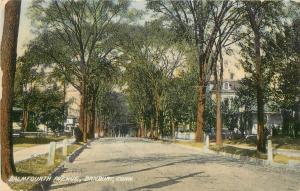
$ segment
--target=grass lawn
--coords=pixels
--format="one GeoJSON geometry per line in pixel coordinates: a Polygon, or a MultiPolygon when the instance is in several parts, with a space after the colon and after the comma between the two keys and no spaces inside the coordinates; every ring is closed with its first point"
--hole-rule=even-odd
{"type": "Polygon", "coordinates": [[[274,162],[287,164],[289,160],[295,160],[300,162],[300,157],[293,157],[277,154],[273,156],[273,160],[274,162]]]}
{"type": "Polygon", "coordinates": [[[248,139],[234,139],[228,140],[230,139],[226,139],[222,141],[224,142],[223,143],[227,144],[231,144],[236,145],[234,144],[238,145],[249,146],[256,146],[256,140],[248,139]]]}
{"type": "MultiPolygon", "coordinates": [[[[219,147],[215,145],[211,145],[213,146],[210,146],[210,149],[215,151],[222,152],[244,156],[245,156],[262,159],[267,159],[267,154],[262,153],[255,151],[257,150],[252,150],[243,148],[239,148],[232,146],[227,146],[219,147]]],[[[274,162],[287,164],[289,160],[299,160],[300,163],[300,157],[292,157],[278,154],[274,154],[276,155],[273,155],[273,160],[274,162]]]]}
{"type": "MultiPolygon", "coordinates": [[[[62,155],[62,148],[58,148],[60,149],[56,149],[55,162],[55,164],[50,166],[47,165],[47,160],[48,154],[32,158],[25,161],[20,162],[16,164],[16,172],[15,176],[21,177],[28,176],[36,176],[38,177],[43,176],[47,176],[67,158],[62,155]]],[[[13,182],[9,183],[12,189],[17,190],[43,190],[38,182],[31,182],[28,181],[24,182],[13,182]]],[[[70,154],[73,152],[83,144],[78,143],[80,144],[73,144],[69,146],[68,147],[68,154],[70,154]]]]}
{"type": "MultiPolygon", "coordinates": [[[[273,148],[278,149],[289,149],[300,150],[300,138],[281,137],[272,137],[272,140],[273,148]]],[[[230,140],[226,139],[225,141],[224,139],[224,143],[229,144],[234,144],[248,146],[256,146],[256,140],[254,139],[240,139],[230,140]]]]}
{"type": "Polygon", "coordinates": [[[295,138],[295,139],[288,137],[273,137],[272,140],[273,145],[274,143],[275,148],[285,149],[289,149],[300,150],[300,138],[295,138]]]}
{"type": "Polygon", "coordinates": [[[30,147],[35,146],[39,144],[47,144],[53,141],[57,141],[55,142],[61,141],[66,138],[69,138],[65,136],[61,136],[59,137],[19,137],[13,138],[13,146],[16,147],[30,147]]]}

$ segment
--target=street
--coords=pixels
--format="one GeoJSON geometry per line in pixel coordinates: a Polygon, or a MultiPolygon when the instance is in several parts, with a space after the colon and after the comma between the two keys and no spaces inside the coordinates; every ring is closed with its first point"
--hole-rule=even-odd
{"type": "Polygon", "coordinates": [[[190,148],[174,144],[135,138],[103,138],[94,141],[78,156],[74,162],[67,165],[61,177],[80,178],[84,181],[73,182],[71,181],[56,181],[50,186],[50,190],[97,191],[151,190],[175,190],[182,191],[187,190],[191,191],[208,190],[243,190],[264,191],[268,190],[276,191],[291,190],[300,191],[300,172],[289,171],[268,166],[260,166],[231,159],[227,159],[222,157],[203,153],[199,149],[190,148]],[[95,181],[88,181],[86,177],[95,178],[95,181]]]}

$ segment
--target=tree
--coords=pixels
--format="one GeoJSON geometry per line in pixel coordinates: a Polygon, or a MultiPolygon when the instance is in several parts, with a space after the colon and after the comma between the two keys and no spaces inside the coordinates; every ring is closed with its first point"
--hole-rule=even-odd
{"type": "Polygon", "coordinates": [[[12,132],[12,124],[11,119],[12,103],[14,80],[16,64],[17,48],[17,44],[19,23],[20,13],[21,1],[17,0],[11,0],[6,3],[5,7],[5,11],[3,32],[1,46],[1,68],[3,72],[2,81],[2,88],[1,111],[0,121],[1,129],[1,176],[2,180],[6,182],[11,175],[15,172],[15,168],[13,158],[12,132]]]}
{"type": "MultiPolygon", "coordinates": [[[[260,24],[260,20],[262,20],[262,14],[261,5],[257,5],[252,7],[250,3],[248,5],[246,2],[246,8],[249,19],[250,24],[252,29],[254,33],[255,58],[256,79],[257,83],[257,89],[256,87],[257,95],[257,119],[258,135],[258,139],[257,150],[262,152],[266,152],[266,144],[264,134],[264,107],[263,82],[261,60],[261,41],[260,24]]],[[[260,2],[256,2],[254,3],[261,4],[261,2],[260,2]]]]}
{"type": "Polygon", "coordinates": [[[28,46],[29,49],[24,52],[26,53],[17,59],[16,73],[15,82],[14,105],[23,109],[22,126],[22,131],[28,131],[33,129],[30,126],[30,121],[31,121],[29,113],[30,111],[32,112],[37,99],[36,96],[38,93],[37,86],[40,86],[45,76],[43,72],[38,72],[39,63],[38,59],[32,52],[28,46]]]}
{"type": "Polygon", "coordinates": [[[236,33],[237,28],[241,27],[242,21],[240,20],[241,12],[237,7],[240,4],[236,3],[225,4],[220,2],[220,4],[216,4],[213,9],[219,9],[221,5],[229,8],[225,16],[224,20],[220,20],[222,21],[221,23],[219,19],[215,14],[213,18],[216,24],[215,24],[218,31],[218,36],[215,43],[215,53],[212,59],[213,60],[212,71],[214,78],[214,89],[216,97],[216,143],[218,146],[222,146],[222,126],[223,128],[221,109],[221,102],[222,100],[221,95],[221,91],[223,83],[224,62],[223,57],[223,51],[225,50],[226,53],[229,54],[231,49],[228,46],[240,40],[233,35],[236,33]]]}
{"type": "Polygon", "coordinates": [[[121,45],[121,50],[124,54],[123,58],[131,63],[125,64],[125,74],[129,91],[128,90],[130,100],[132,104],[137,104],[131,107],[138,114],[137,118],[140,124],[140,132],[143,132],[143,128],[146,114],[150,119],[150,133],[152,138],[158,138],[159,134],[164,131],[165,121],[166,92],[170,79],[174,78],[174,71],[182,65],[183,57],[183,51],[180,45],[174,42],[174,35],[162,25],[161,19],[144,24],[146,26],[126,26],[127,31],[120,41],[121,45]]]}
{"type": "Polygon", "coordinates": [[[56,86],[52,86],[54,87],[48,87],[47,89],[43,90],[37,90],[37,95],[33,96],[36,100],[36,102],[31,107],[34,109],[32,110],[35,114],[40,123],[44,124],[54,132],[61,132],[63,129],[63,123],[65,118],[64,111],[64,103],[62,99],[63,97],[63,91],[56,86]]]}
{"type": "Polygon", "coordinates": [[[261,152],[266,152],[266,140],[264,124],[264,110],[265,100],[264,91],[265,93],[264,85],[262,55],[261,51],[262,45],[262,38],[264,38],[264,34],[267,30],[267,27],[271,27],[276,28],[277,20],[279,14],[280,16],[280,11],[282,6],[282,2],[264,1],[265,2],[259,1],[243,1],[243,7],[245,11],[245,14],[249,28],[253,35],[252,37],[253,47],[251,51],[252,53],[254,66],[253,73],[252,73],[256,83],[256,91],[257,113],[258,137],[257,150],[261,152]]]}
{"type": "Polygon", "coordinates": [[[268,59],[271,64],[275,65],[273,69],[275,74],[272,78],[272,85],[270,89],[270,95],[271,107],[277,111],[281,111],[282,116],[283,120],[282,129],[282,134],[287,136],[296,137],[299,135],[299,122],[297,118],[297,113],[299,101],[299,96],[300,92],[299,88],[294,88],[299,85],[300,78],[299,71],[299,49],[296,47],[299,46],[299,27],[299,20],[296,15],[288,17],[292,22],[284,24],[282,30],[274,34],[269,36],[266,40],[266,47],[264,47],[268,59]]]}
{"type": "Polygon", "coordinates": [[[252,115],[256,107],[256,105],[255,98],[256,100],[255,91],[255,84],[251,78],[245,78],[239,81],[240,85],[240,86],[237,90],[237,97],[236,101],[239,108],[241,108],[240,125],[240,130],[242,134],[243,135],[245,131],[251,132],[252,131],[253,121],[252,123],[253,118],[252,115]]]}
{"type": "Polygon", "coordinates": [[[195,120],[196,107],[197,99],[197,92],[195,88],[196,83],[191,76],[191,71],[187,71],[181,73],[170,80],[166,90],[166,99],[165,108],[166,122],[170,125],[169,133],[175,141],[175,131],[178,130],[178,125],[181,123],[189,124],[191,130],[194,130],[193,123],[195,120]]]}
{"type": "Polygon", "coordinates": [[[149,0],[147,4],[148,7],[156,12],[161,13],[171,22],[170,27],[175,29],[180,39],[184,39],[194,46],[196,61],[198,65],[199,79],[198,84],[199,87],[197,109],[197,116],[196,141],[198,142],[202,140],[203,129],[205,120],[204,121],[206,89],[208,81],[210,78],[213,52],[213,48],[218,32],[218,24],[223,22],[226,14],[230,9],[232,2],[227,1],[223,1],[219,9],[214,9],[215,1],[151,1],[149,0]],[[217,19],[213,19],[214,16],[217,19]]]}
{"type": "Polygon", "coordinates": [[[69,1],[53,1],[49,4],[39,1],[33,4],[32,9],[32,13],[35,14],[35,18],[43,24],[41,27],[47,29],[39,38],[43,41],[41,50],[48,56],[51,61],[57,65],[61,72],[65,74],[67,80],[79,91],[81,96],[79,124],[80,128],[83,133],[83,141],[86,142],[88,135],[86,121],[87,123],[88,93],[89,81],[92,74],[91,66],[94,59],[102,60],[113,49],[104,50],[100,56],[97,51],[97,47],[101,47],[101,45],[106,43],[111,38],[110,31],[113,21],[122,11],[126,11],[128,5],[128,1],[102,1],[98,0],[86,1],[88,0],[83,1],[67,0],[69,1]]]}

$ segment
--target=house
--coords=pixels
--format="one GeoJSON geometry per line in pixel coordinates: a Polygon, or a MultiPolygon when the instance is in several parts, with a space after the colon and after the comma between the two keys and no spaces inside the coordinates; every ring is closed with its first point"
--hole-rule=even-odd
{"type": "MultiPolygon", "coordinates": [[[[224,80],[222,85],[221,94],[222,101],[223,101],[227,100],[229,104],[229,108],[231,105],[231,100],[237,96],[237,91],[240,86],[239,81],[228,80],[224,80]]],[[[283,121],[282,118],[281,113],[272,111],[266,104],[265,106],[265,124],[266,128],[270,130],[275,127],[276,128],[281,126],[283,121]]],[[[245,131],[246,134],[257,134],[257,115],[256,108],[252,108],[252,128],[245,131]]],[[[209,82],[209,90],[207,90],[211,92],[212,99],[215,100],[216,98],[215,91],[213,86],[213,82],[209,82]]],[[[238,114],[240,118],[242,111],[243,113],[243,108],[239,108],[238,114]]],[[[239,121],[237,128],[240,129],[239,126],[240,126],[240,122],[239,121]]]]}
{"type": "MultiPolygon", "coordinates": [[[[228,80],[224,80],[222,86],[221,91],[221,95],[222,101],[227,100],[225,99],[230,100],[236,97],[237,96],[236,94],[237,90],[240,86],[239,81],[228,80]]],[[[211,94],[212,95],[212,99],[215,100],[216,98],[214,86],[214,82],[212,81],[210,81],[208,90],[211,94]]]]}
{"type": "Polygon", "coordinates": [[[73,132],[73,130],[77,125],[78,127],[78,118],[74,116],[70,115],[69,117],[68,115],[64,123],[64,132],[69,132],[67,133],[73,132]]]}

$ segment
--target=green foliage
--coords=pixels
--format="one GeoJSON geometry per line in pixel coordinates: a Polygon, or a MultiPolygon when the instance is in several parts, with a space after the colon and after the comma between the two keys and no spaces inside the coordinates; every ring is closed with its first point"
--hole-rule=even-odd
{"type": "Polygon", "coordinates": [[[214,100],[212,99],[210,94],[208,94],[206,98],[206,102],[205,117],[205,131],[208,132],[212,132],[210,131],[215,130],[216,118],[216,104],[214,100]]]}
{"type": "Polygon", "coordinates": [[[194,99],[195,88],[190,85],[195,85],[185,73],[183,64],[185,47],[181,43],[177,43],[174,39],[174,34],[165,28],[161,20],[158,20],[144,24],[146,26],[136,26],[126,25],[122,26],[124,34],[120,37],[121,50],[123,53],[122,58],[124,70],[123,75],[126,87],[125,91],[129,103],[129,107],[135,116],[137,122],[142,120],[146,120],[146,124],[149,124],[151,119],[155,120],[156,124],[162,133],[169,132],[170,122],[174,121],[179,122],[194,120],[190,115],[195,106],[194,99]]]}
{"type": "Polygon", "coordinates": [[[236,99],[232,98],[234,99],[224,99],[224,101],[222,103],[222,113],[224,126],[230,130],[234,130],[234,128],[238,128],[239,111],[239,107],[237,103],[236,99]]]}
{"type": "MultiPolygon", "coordinates": [[[[73,85],[79,91],[85,94],[81,83],[83,83],[90,87],[96,86],[93,82],[97,81],[97,77],[101,72],[114,58],[112,51],[115,47],[114,34],[115,28],[114,24],[119,16],[125,14],[128,8],[129,2],[125,0],[113,1],[99,1],[95,0],[89,1],[56,1],[46,2],[38,0],[32,4],[31,11],[35,22],[39,24],[37,28],[39,34],[34,43],[38,47],[46,62],[57,69],[60,73],[64,75],[67,81],[73,85]],[[89,84],[91,81],[92,85],[89,84]]],[[[92,88],[92,91],[98,88],[92,88]]]]}
{"type": "MultiPolygon", "coordinates": [[[[299,78],[299,52],[297,52],[299,30],[296,23],[299,16],[299,12],[296,7],[300,5],[292,2],[284,3],[275,1],[273,2],[265,2],[245,2],[245,6],[252,7],[252,10],[257,12],[257,14],[262,18],[256,21],[259,28],[257,29],[261,38],[262,66],[262,73],[264,85],[264,101],[267,103],[269,111],[281,112],[283,119],[283,133],[287,135],[297,136],[298,133],[297,124],[299,120],[293,117],[293,112],[295,113],[299,103],[298,98],[300,93],[298,88],[300,79],[299,78]]],[[[241,63],[246,72],[249,74],[246,78],[241,81],[241,87],[238,92],[239,102],[240,106],[244,107],[245,111],[244,113],[246,118],[253,109],[256,105],[256,97],[257,85],[256,80],[257,73],[255,65],[255,58],[254,49],[253,36],[251,33],[247,36],[239,44],[241,48],[243,59],[241,63]]],[[[246,119],[243,121],[250,121],[246,119]]]]}
{"type": "Polygon", "coordinates": [[[51,70],[45,66],[42,59],[36,53],[37,50],[29,45],[27,50],[23,56],[18,58],[16,73],[15,83],[14,106],[21,108],[25,111],[29,111],[28,127],[27,131],[36,131],[38,123],[43,123],[53,130],[60,129],[61,131],[64,118],[65,117],[63,111],[64,106],[62,90],[58,86],[56,78],[53,78],[51,70]]]}
{"type": "Polygon", "coordinates": [[[50,89],[52,90],[47,90],[42,94],[40,99],[41,103],[39,104],[40,108],[38,115],[41,123],[46,124],[48,128],[49,128],[53,131],[63,131],[63,122],[65,118],[63,111],[62,96],[59,92],[55,92],[59,90],[55,89],[50,89]]]}
{"type": "Polygon", "coordinates": [[[282,31],[274,34],[267,39],[268,47],[266,51],[269,56],[267,57],[274,66],[274,72],[275,74],[272,79],[272,85],[270,98],[271,102],[271,107],[281,112],[283,119],[282,133],[293,137],[297,137],[300,131],[299,126],[300,122],[297,116],[297,112],[299,112],[299,97],[300,93],[299,84],[300,79],[299,72],[300,55],[297,49],[298,43],[299,26],[297,29],[297,23],[298,21],[294,18],[292,28],[290,24],[284,25],[282,31]]]}

